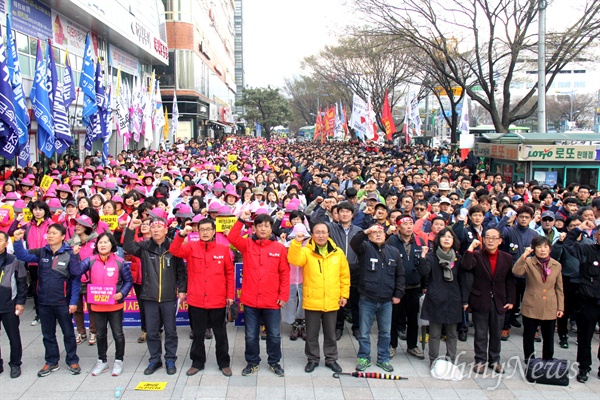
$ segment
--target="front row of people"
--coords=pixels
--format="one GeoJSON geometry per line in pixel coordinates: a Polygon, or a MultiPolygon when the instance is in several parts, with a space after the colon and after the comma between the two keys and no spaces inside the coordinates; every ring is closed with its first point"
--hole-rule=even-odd
{"type": "MultiPolygon", "coordinates": [[[[428,283],[421,317],[430,323],[429,357],[432,363],[438,356],[443,325],[446,330],[446,357],[455,362],[457,351],[457,324],[463,320],[463,309],[472,308],[475,333],[475,372],[483,373],[487,365],[498,373],[504,372],[500,360],[500,334],[505,314],[515,303],[515,283],[513,274],[525,277],[527,283],[521,311],[524,319],[523,349],[526,363],[534,354],[534,334],[539,326],[544,340],[542,355],[544,359],[552,359],[555,322],[564,312],[561,264],[549,257],[551,244],[545,236],[538,236],[513,267],[511,256],[498,249],[502,239],[498,229],[488,229],[483,238],[485,247],[477,240],[473,241],[462,259],[458,254],[459,242],[452,230],[447,228],[437,233],[432,250],[423,245],[420,255],[419,273],[428,283]]],[[[115,377],[122,372],[125,347],[123,328],[124,299],[134,285],[130,268],[116,253],[117,244],[110,232],[99,235],[93,256],[80,261],[79,246],[70,247],[65,241],[65,228],[58,223],[49,227],[46,247],[27,250],[22,242],[24,230],[14,232],[14,256],[5,252],[10,237],[0,231],[0,316],[11,345],[11,378],[20,376],[21,345],[18,329],[18,317],[23,311],[26,288],[25,262],[38,264],[38,308],[45,350],[45,364],[37,375],[43,377],[60,368],[56,328],[58,323],[63,333],[67,367],[73,375],[81,372],[71,314],[76,311],[81,286],[80,275],[88,273],[87,298],[97,326],[98,361],[91,375],[97,375],[109,370],[107,355],[107,329],[109,322],[115,342],[115,357],[112,373],[115,377]]],[[[316,222],[311,238],[302,224],[295,225],[289,250],[272,235],[273,221],[268,215],[257,215],[252,222],[250,211],[243,211],[227,238],[243,255],[244,265],[241,302],[244,306],[246,330],[245,356],[247,364],[241,375],[249,375],[258,370],[260,362],[259,332],[261,323],[266,326],[268,365],[276,375],[282,376],[280,323],[281,311],[288,299],[290,287],[290,263],[302,268],[306,334],[305,351],[308,361],[304,371],[312,372],[320,362],[319,331],[323,328],[325,365],[337,373],[342,370],[337,362],[336,325],[338,310],[347,303],[350,292],[350,270],[346,256],[330,237],[329,224],[316,222]]],[[[208,325],[215,331],[217,365],[225,376],[232,376],[225,323],[227,307],[232,305],[234,297],[234,270],[228,246],[215,243],[215,222],[210,219],[199,220],[198,235],[192,241],[190,225],[181,230],[172,243],[167,237],[167,221],[155,217],[150,224],[150,240],[134,241],[134,232],[143,222],[134,217],[125,233],[123,250],[141,259],[143,275],[139,296],[144,302],[150,362],[144,373],[150,375],[163,366],[160,328],[165,331],[164,356],[167,374],[176,374],[177,333],[175,319],[178,301],[187,298],[192,331],[203,332],[208,325]]],[[[376,224],[352,237],[350,245],[358,257],[359,343],[357,370],[363,371],[371,365],[370,334],[375,317],[378,325],[377,366],[388,372],[394,371],[390,361],[392,305],[400,303],[405,291],[405,273],[401,254],[396,247],[386,244],[384,227],[376,224]]],[[[589,282],[584,295],[597,302],[598,250],[575,243],[575,230],[566,240],[582,263],[582,282],[589,282]]],[[[192,365],[186,373],[191,376],[204,369],[206,358],[203,335],[194,335],[191,351],[192,365]]],[[[577,358],[580,365],[579,381],[585,382],[591,365],[590,338],[580,338],[577,358]]]]}

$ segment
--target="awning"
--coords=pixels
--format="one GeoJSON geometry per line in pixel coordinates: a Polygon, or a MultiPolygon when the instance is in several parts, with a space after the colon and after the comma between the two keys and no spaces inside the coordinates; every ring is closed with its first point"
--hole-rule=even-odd
{"type": "Polygon", "coordinates": [[[216,121],[208,121],[211,123],[215,125],[223,127],[225,133],[231,133],[232,129],[231,125],[224,123],[216,121]]]}

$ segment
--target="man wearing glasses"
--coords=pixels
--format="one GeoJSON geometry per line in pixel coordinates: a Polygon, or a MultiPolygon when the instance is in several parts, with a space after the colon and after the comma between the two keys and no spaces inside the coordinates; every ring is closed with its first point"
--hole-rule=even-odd
{"type": "Polygon", "coordinates": [[[469,298],[469,305],[473,312],[473,321],[475,332],[474,346],[476,363],[473,370],[475,373],[482,374],[486,371],[486,364],[497,373],[503,373],[504,369],[500,363],[501,337],[506,312],[514,307],[516,289],[514,277],[512,273],[512,256],[498,249],[502,241],[500,231],[494,228],[489,228],[483,238],[485,249],[477,250],[481,244],[477,239],[473,240],[463,257],[462,266],[466,271],[473,271],[474,281],[469,298]]]}
{"type": "MultiPolygon", "coordinates": [[[[214,332],[217,363],[224,376],[231,376],[230,360],[226,324],[226,307],[232,305],[234,300],[234,269],[228,246],[214,242],[215,232],[215,222],[210,219],[204,219],[199,222],[198,234],[200,240],[184,243],[184,239],[193,231],[192,225],[188,225],[176,235],[170,250],[173,255],[186,260],[188,271],[188,289],[187,296],[188,310],[192,332],[204,332],[210,326],[214,332]]],[[[203,370],[206,362],[205,339],[204,335],[194,335],[190,352],[192,364],[185,375],[192,376],[203,370]]]]}

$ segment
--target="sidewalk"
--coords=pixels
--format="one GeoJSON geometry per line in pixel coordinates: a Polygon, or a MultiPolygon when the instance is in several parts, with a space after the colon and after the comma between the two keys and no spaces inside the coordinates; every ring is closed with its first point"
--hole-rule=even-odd
{"type": "MultiPolygon", "coordinates": [[[[125,328],[126,350],[123,375],[113,378],[109,372],[94,378],[90,373],[97,359],[96,346],[81,344],[78,349],[82,374],[71,376],[65,365],[63,352],[59,371],[43,378],[37,378],[37,372],[44,364],[43,356],[44,352],[40,327],[29,326],[33,317],[31,300],[21,321],[21,330],[24,352],[21,378],[10,380],[8,367],[9,345],[3,330],[0,335],[5,372],[0,375],[0,396],[1,400],[22,399],[114,399],[115,387],[123,388],[122,399],[295,399],[302,400],[321,399],[328,400],[347,399],[466,399],[470,400],[485,399],[600,399],[600,380],[596,376],[598,361],[596,357],[598,345],[597,334],[592,346],[593,367],[587,384],[580,384],[572,377],[569,388],[528,384],[511,365],[502,379],[474,377],[472,373],[460,382],[448,382],[430,378],[427,360],[420,360],[405,354],[405,342],[400,342],[401,347],[391,363],[395,369],[394,374],[410,378],[402,381],[377,380],[350,377],[332,378],[332,372],[322,364],[311,374],[305,374],[304,342],[300,340],[293,342],[289,340],[289,326],[282,327],[284,378],[277,378],[266,365],[265,341],[261,341],[261,355],[263,359],[257,374],[247,377],[240,376],[244,365],[244,329],[229,325],[228,330],[234,377],[225,378],[217,368],[212,341],[207,341],[208,356],[205,370],[190,378],[184,374],[191,365],[189,357],[189,327],[178,327],[179,343],[176,375],[169,376],[163,367],[150,377],[143,374],[148,358],[146,344],[138,344],[139,328],[125,328]],[[164,391],[134,391],[135,387],[142,381],[168,382],[164,391]]],[[[355,366],[358,343],[351,335],[347,326],[343,337],[338,343],[340,357],[339,362],[345,372],[352,372],[355,366]]],[[[522,358],[520,329],[513,329],[513,334],[508,342],[503,342],[503,362],[512,357],[522,358]]],[[[458,350],[466,352],[459,360],[470,364],[473,360],[472,327],[467,343],[459,342],[458,350]]],[[[570,349],[564,350],[555,345],[555,357],[576,360],[575,334],[571,334],[570,349]]],[[[112,367],[114,348],[109,332],[109,363],[112,367]]],[[[374,365],[367,371],[384,372],[374,365]]],[[[536,350],[541,353],[541,343],[536,345],[536,350]]],[[[62,341],[59,333],[59,347],[63,349],[62,341]]],[[[376,333],[372,338],[372,344],[376,342],[376,333]]]]}

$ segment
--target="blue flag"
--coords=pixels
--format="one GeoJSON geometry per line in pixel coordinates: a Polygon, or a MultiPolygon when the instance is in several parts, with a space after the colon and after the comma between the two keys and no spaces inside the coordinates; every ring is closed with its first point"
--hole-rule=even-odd
{"type": "Polygon", "coordinates": [[[58,155],[66,151],[73,142],[71,137],[66,109],[64,104],[63,87],[58,78],[54,56],[50,40],[48,40],[46,65],[47,71],[47,86],[49,93],[50,108],[52,113],[55,142],[55,149],[58,155]]]}
{"type": "Polygon", "coordinates": [[[9,12],[7,15],[7,62],[14,99],[15,113],[17,122],[19,147],[19,166],[26,167],[30,161],[29,144],[29,135],[30,119],[22,83],[22,79],[15,37],[12,30],[12,22],[9,12]],[[22,151],[26,146],[26,152],[22,151]],[[21,157],[21,153],[27,157],[21,157]]]}
{"type": "Polygon", "coordinates": [[[108,165],[109,147],[110,140],[112,135],[112,130],[109,128],[111,127],[110,122],[111,114],[112,116],[110,102],[111,96],[111,92],[112,88],[109,86],[109,90],[106,96],[107,101],[106,106],[103,117],[103,122],[106,128],[106,133],[103,139],[102,164],[106,166],[108,165]]]}
{"type": "Polygon", "coordinates": [[[80,78],[80,83],[79,85],[84,95],[83,102],[84,102],[82,114],[82,121],[85,126],[88,127],[90,123],[90,117],[96,113],[97,113],[96,96],[94,77],[95,70],[94,72],[93,48],[90,34],[88,33],[86,40],[83,63],[83,67],[80,78]]]}
{"type": "Polygon", "coordinates": [[[67,111],[68,111],[70,107],[72,102],[76,100],[76,92],[75,85],[73,79],[73,74],[68,52],[67,50],[66,53],[65,67],[63,75],[64,97],[64,104],[67,111]]]}
{"type": "Polygon", "coordinates": [[[0,39],[0,154],[6,158],[10,159],[14,159],[18,146],[18,142],[19,136],[14,105],[14,98],[10,81],[9,72],[6,61],[6,53],[3,40],[0,39]]]}
{"type": "Polygon", "coordinates": [[[100,62],[96,64],[95,82],[96,104],[96,112],[90,116],[90,122],[86,129],[85,147],[88,151],[92,151],[92,143],[95,141],[100,140],[105,138],[107,134],[107,127],[105,122],[107,109],[107,101],[102,80],[102,75],[100,62]]]}
{"type": "Polygon", "coordinates": [[[30,94],[30,98],[38,125],[38,149],[44,153],[49,159],[53,155],[55,148],[55,142],[53,126],[52,114],[50,110],[50,103],[47,85],[46,66],[42,55],[41,42],[38,38],[37,47],[35,77],[30,94]]]}

